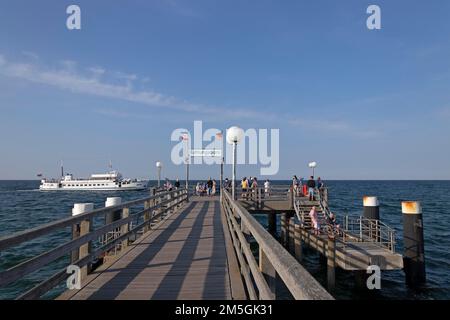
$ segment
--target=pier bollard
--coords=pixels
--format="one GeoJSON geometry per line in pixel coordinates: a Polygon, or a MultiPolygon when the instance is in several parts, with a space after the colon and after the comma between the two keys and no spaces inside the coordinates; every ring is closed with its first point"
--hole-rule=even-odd
{"type": "Polygon", "coordinates": [[[295,218],[293,217],[292,216],[289,220],[289,242],[288,240],[289,246],[289,252],[294,255],[295,253],[295,218]]]}
{"type": "Polygon", "coordinates": [[[294,242],[295,250],[294,248],[295,254],[295,258],[296,256],[297,261],[301,262],[302,260],[302,235],[301,228],[299,224],[295,224],[294,229],[294,242]]]}
{"type": "Polygon", "coordinates": [[[286,213],[282,213],[281,216],[281,228],[280,237],[280,241],[283,246],[286,246],[286,229],[287,219],[287,215],[286,213]]]}
{"type": "MultiPolygon", "coordinates": [[[[111,224],[112,223],[121,219],[122,214],[122,210],[121,209],[110,212],[109,212],[105,214],[105,225],[111,224]]],[[[122,204],[121,197],[108,197],[105,202],[105,207],[113,207],[122,204]]],[[[120,228],[117,228],[117,229],[110,231],[105,234],[105,237],[104,242],[107,243],[117,237],[119,232],[120,232],[120,228]]],[[[108,253],[114,252],[112,253],[115,254],[116,249],[111,249],[108,253]]]]}
{"type": "Polygon", "coordinates": [[[326,256],[327,256],[327,279],[328,289],[332,291],[335,287],[335,254],[336,256],[335,248],[336,246],[335,241],[335,237],[336,236],[332,235],[328,237],[326,256]]]}
{"type": "MultiPolygon", "coordinates": [[[[364,196],[363,199],[363,217],[367,219],[376,220],[375,224],[380,220],[380,216],[379,203],[377,197],[371,196],[364,196]]],[[[369,233],[368,237],[378,242],[381,240],[379,231],[376,225],[373,225],[371,224],[368,231],[369,233]]]]}
{"type": "MultiPolygon", "coordinates": [[[[85,235],[90,232],[91,226],[91,219],[87,219],[82,221],[78,224],[73,225],[72,230],[72,238],[73,240],[85,235]]],[[[84,258],[90,253],[92,244],[89,242],[79,247],[79,249],[72,251],[71,258],[71,262],[73,263],[80,259],[84,258]]],[[[80,215],[94,210],[94,203],[78,203],[73,206],[72,212],[72,216],[80,215]]],[[[89,264],[81,267],[81,277],[82,279],[86,277],[90,266],[89,264]]]]}
{"type": "MultiPolygon", "coordinates": [[[[111,223],[121,219],[121,214],[122,210],[120,209],[113,212],[110,212],[105,215],[105,224],[111,224],[111,223]]],[[[121,197],[108,197],[105,202],[105,207],[111,207],[121,205],[122,201],[121,202],[121,197]]]]}
{"type": "Polygon", "coordinates": [[[402,202],[403,226],[403,233],[404,251],[403,255],[405,276],[407,285],[417,286],[425,283],[426,279],[424,243],[424,232],[422,210],[421,206],[419,202],[405,201],[407,202],[402,202]]]}

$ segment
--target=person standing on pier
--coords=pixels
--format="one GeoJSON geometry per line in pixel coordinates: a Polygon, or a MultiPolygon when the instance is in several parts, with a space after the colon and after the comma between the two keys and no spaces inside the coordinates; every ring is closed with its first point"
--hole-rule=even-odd
{"type": "Polygon", "coordinates": [[[210,196],[211,196],[212,192],[213,185],[213,181],[212,180],[210,176],[207,182],[207,195],[210,196]]]}
{"type": "Polygon", "coordinates": [[[299,181],[296,175],[294,175],[293,180],[293,191],[294,191],[297,196],[299,192],[299,181]]]}
{"type": "Polygon", "coordinates": [[[224,187],[226,190],[230,190],[231,188],[231,183],[229,179],[227,177],[224,182],[224,187]]]}
{"type": "Polygon", "coordinates": [[[270,181],[267,179],[264,183],[265,195],[270,196],[270,181]]]}
{"type": "Polygon", "coordinates": [[[212,195],[215,195],[216,193],[216,187],[217,185],[215,180],[211,181],[213,182],[212,187],[212,195]]]}
{"type": "Polygon", "coordinates": [[[313,176],[310,176],[310,178],[307,183],[309,198],[310,201],[314,201],[314,195],[316,184],[316,183],[313,176]]]}
{"type": "Polygon", "coordinates": [[[249,185],[248,181],[246,177],[245,176],[242,180],[241,184],[242,192],[242,198],[247,198],[247,193],[249,185]]]}
{"type": "Polygon", "coordinates": [[[256,199],[257,195],[257,191],[258,185],[257,179],[258,178],[254,177],[251,185],[252,193],[254,198],[256,199]]]}
{"type": "Polygon", "coordinates": [[[319,235],[320,231],[320,227],[318,219],[317,211],[315,206],[313,206],[309,214],[311,221],[312,226],[314,229],[314,233],[315,235],[319,235]]]}
{"type": "Polygon", "coordinates": [[[178,189],[180,188],[180,182],[178,178],[177,177],[175,184],[175,188],[178,189]]]}
{"type": "Polygon", "coordinates": [[[317,188],[320,190],[324,185],[320,177],[318,177],[317,182],[317,188]]]}

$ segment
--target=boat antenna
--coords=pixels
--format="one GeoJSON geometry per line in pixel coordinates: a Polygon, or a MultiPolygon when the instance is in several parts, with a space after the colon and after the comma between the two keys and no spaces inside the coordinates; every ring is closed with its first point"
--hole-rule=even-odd
{"type": "Polygon", "coordinates": [[[64,177],[64,171],[63,162],[61,159],[61,177],[64,177]]]}
{"type": "Polygon", "coordinates": [[[112,162],[110,159],[109,164],[109,169],[112,170],[112,162]]]}

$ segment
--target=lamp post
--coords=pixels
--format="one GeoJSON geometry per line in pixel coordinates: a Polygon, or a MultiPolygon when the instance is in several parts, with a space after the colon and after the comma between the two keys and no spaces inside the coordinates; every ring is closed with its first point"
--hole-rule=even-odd
{"type": "Polygon", "coordinates": [[[158,188],[160,188],[161,171],[162,169],[162,162],[158,161],[157,160],[156,165],[158,172],[158,188]]]}
{"type": "Polygon", "coordinates": [[[238,127],[234,126],[228,129],[226,135],[226,139],[228,144],[232,144],[233,146],[233,153],[232,186],[232,197],[234,201],[236,199],[235,194],[236,169],[237,155],[237,144],[241,141],[244,136],[244,133],[242,129],[238,127]]]}
{"type": "Polygon", "coordinates": [[[315,174],[314,176],[315,170],[316,165],[317,167],[317,162],[311,162],[308,164],[309,168],[312,168],[312,175],[314,178],[315,174]]]}

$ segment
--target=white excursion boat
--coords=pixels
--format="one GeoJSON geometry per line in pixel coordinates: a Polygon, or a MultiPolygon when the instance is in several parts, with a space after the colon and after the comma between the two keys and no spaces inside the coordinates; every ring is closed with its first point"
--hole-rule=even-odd
{"type": "Polygon", "coordinates": [[[121,174],[117,171],[111,171],[104,174],[92,174],[89,179],[75,179],[72,174],[65,174],[60,180],[50,179],[52,180],[42,179],[41,181],[40,190],[53,191],[53,190],[76,191],[84,190],[99,191],[141,190],[147,189],[147,182],[142,180],[132,179],[123,179],[121,174]]]}

